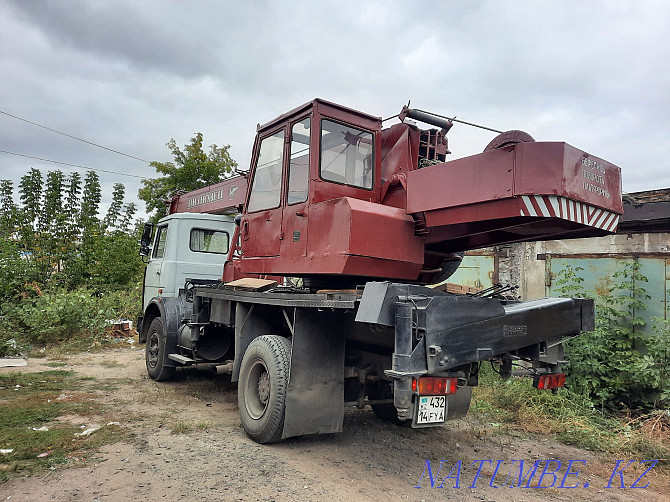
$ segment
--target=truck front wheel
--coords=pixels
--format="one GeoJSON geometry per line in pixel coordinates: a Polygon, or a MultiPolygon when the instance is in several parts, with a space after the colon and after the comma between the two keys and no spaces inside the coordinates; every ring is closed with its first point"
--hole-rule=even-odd
{"type": "Polygon", "coordinates": [[[166,346],[166,338],[162,321],[160,317],[156,317],[151,323],[147,335],[145,350],[146,367],[149,376],[156,381],[163,381],[171,379],[174,375],[176,371],[174,367],[169,367],[164,365],[166,346]]]}
{"type": "Polygon", "coordinates": [[[241,421],[246,433],[255,441],[259,443],[270,443],[279,441],[282,435],[285,415],[285,401],[288,384],[290,362],[291,358],[291,341],[283,337],[274,335],[264,335],[253,340],[248,347],[242,360],[238,385],[238,405],[241,421]]]}

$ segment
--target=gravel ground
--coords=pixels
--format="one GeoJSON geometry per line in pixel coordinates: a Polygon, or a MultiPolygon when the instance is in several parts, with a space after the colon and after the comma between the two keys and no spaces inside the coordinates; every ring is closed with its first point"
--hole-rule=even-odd
{"type": "MultiPolygon", "coordinates": [[[[131,432],[130,440],[106,446],[87,458],[73,459],[70,465],[26,477],[16,477],[0,486],[0,500],[20,501],[235,500],[276,501],[311,500],[315,501],[442,500],[485,501],[584,500],[669,501],[670,485],[668,475],[655,469],[640,484],[650,483],[647,488],[619,489],[619,476],[614,477],[610,490],[605,488],[617,460],[564,445],[549,438],[531,437],[468,417],[439,428],[417,429],[398,427],[379,421],[370,410],[346,410],[343,433],[290,439],[275,445],[257,445],[246,436],[238,420],[236,388],[227,378],[196,371],[181,372],[176,382],[156,383],[146,377],[143,346],[67,356],[64,367],[94,380],[86,380],[106,409],[103,417],[64,417],[74,423],[117,421],[131,432]],[[556,459],[563,462],[554,488],[539,489],[502,486],[507,472],[518,473],[518,459],[530,464],[540,459],[556,459]],[[559,488],[569,460],[584,460],[584,464],[574,464],[573,471],[581,467],[579,477],[569,476],[565,482],[568,487],[579,481],[578,489],[559,488]],[[429,460],[435,482],[432,488],[426,467],[429,460]],[[502,460],[495,482],[490,482],[498,460],[502,460]],[[473,489],[473,480],[481,463],[483,470],[473,489]],[[439,487],[446,475],[452,476],[439,487]],[[453,487],[458,473],[458,488],[453,487]]],[[[46,359],[30,359],[23,368],[0,368],[0,372],[51,370],[46,359]]],[[[628,487],[635,479],[630,467],[623,473],[628,487]]],[[[553,477],[547,473],[542,486],[550,485],[553,477]]]]}

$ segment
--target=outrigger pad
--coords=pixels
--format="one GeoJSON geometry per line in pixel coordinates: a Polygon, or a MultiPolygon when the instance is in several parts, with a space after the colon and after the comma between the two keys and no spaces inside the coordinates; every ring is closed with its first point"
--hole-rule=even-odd
{"type": "Polygon", "coordinates": [[[296,308],[295,313],[290,375],[286,401],[284,428],[282,438],[312,434],[341,432],[344,413],[344,332],[341,312],[330,312],[307,308],[296,308]]]}

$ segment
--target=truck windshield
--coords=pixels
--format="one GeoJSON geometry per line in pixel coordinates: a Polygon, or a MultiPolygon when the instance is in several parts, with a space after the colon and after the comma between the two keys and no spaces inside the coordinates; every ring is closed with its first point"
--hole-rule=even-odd
{"type": "Polygon", "coordinates": [[[321,126],[321,152],[320,173],[322,179],[366,189],[373,189],[373,137],[372,133],[325,119],[323,119],[321,126]]]}

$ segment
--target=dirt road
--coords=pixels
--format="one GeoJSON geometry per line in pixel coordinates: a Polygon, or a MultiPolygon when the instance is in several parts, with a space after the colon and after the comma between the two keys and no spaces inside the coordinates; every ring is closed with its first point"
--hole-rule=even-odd
{"type": "MultiPolygon", "coordinates": [[[[306,500],[320,501],[435,500],[520,500],[637,500],[646,502],[668,500],[668,478],[653,470],[639,484],[648,488],[620,488],[619,474],[612,478],[611,488],[606,488],[617,460],[560,444],[549,439],[520,437],[494,424],[480,423],[472,418],[451,422],[446,427],[414,430],[380,422],[369,410],[346,410],[343,433],[292,439],[273,445],[258,445],[247,438],[238,419],[236,387],[228,378],[197,371],[181,372],[176,382],[156,383],[146,377],[142,347],[67,356],[61,369],[71,369],[95,385],[96,399],[105,404],[104,415],[91,417],[63,417],[75,424],[118,422],[132,434],[127,441],[110,445],[86,459],[73,459],[70,466],[27,477],[17,477],[0,486],[0,500],[24,501],[231,500],[283,501],[306,500]],[[550,488],[535,488],[546,463],[540,463],[529,488],[517,487],[519,460],[524,460],[524,472],[541,459],[558,459],[562,465],[553,478],[557,463],[551,464],[541,484],[550,488]]],[[[32,359],[20,371],[40,371],[51,369],[46,360],[32,359]]],[[[622,474],[626,487],[634,483],[633,465],[622,474]]]]}

